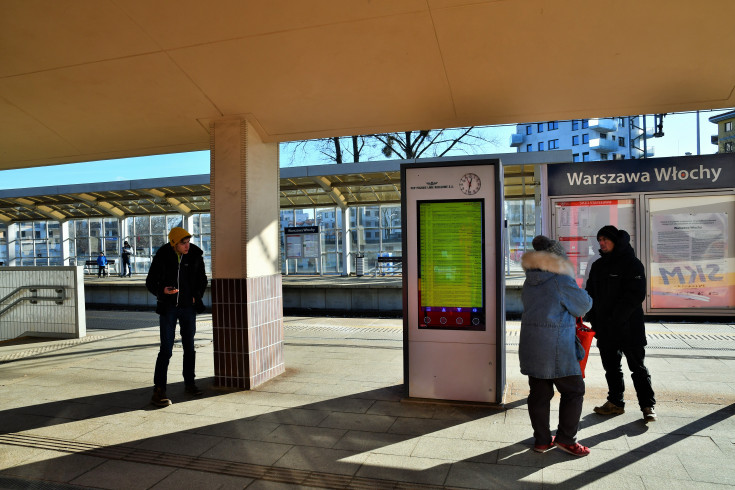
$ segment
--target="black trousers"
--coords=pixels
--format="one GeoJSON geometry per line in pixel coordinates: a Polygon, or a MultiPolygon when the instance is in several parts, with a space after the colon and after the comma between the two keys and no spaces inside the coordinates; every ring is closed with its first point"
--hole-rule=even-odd
{"type": "Polygon", "coordinates": [[[624,376],[622,370],[622,356],[625,356],[630,371],[640,408],[655,407],[655,399],[649,372],[644,364],[645,352],[645,347],[640,345],[630,345],[611,339],[604,339],[597,342],[608,386],[608,400],[618,406],[624,407],[624,393],[625,389],[624,376]]]}
{"type": "Polygon", "coordinates": [[[550,418],[550,402],[554,395],[554,385],[561,394],[559,409],[559,421],[556,436],[556,441],[565,444],[576,444],[576,437],[579,425],[585,391],[585,385],[582,375],[550,379],[542,379],[529,376],[530,393],[528,399],[528,407],[529,415],[534,432],[535,445],[545,445],[551,443],[550,418]]]}

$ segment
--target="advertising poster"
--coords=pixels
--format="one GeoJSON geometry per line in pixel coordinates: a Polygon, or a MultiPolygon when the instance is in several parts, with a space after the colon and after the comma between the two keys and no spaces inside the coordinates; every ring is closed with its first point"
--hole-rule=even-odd
{"type": "Polygon", "coordinates": [[[555,217],[555,237],[561,243],[575,267],[578,284],[583,287],[586,281],[590,266],[599,256],[599,246],[596,238],[597,230],[606,225],[612,225],[625,230],[631,234],[631,243],[635,244],[635,201],[631,199],[619,199],[615,200],[588,200],[556,202],[554,207],[555,217]]]}
{"type": "Polygon", "coordinates": [[[650,278],[651,284],[651,304],[653,308],[727,307],[735,303],[735,274],[728,273],[728,213],[682,213],[678,214],[658,214],[651,217],[651,246],[652,250],[650,278]]]}

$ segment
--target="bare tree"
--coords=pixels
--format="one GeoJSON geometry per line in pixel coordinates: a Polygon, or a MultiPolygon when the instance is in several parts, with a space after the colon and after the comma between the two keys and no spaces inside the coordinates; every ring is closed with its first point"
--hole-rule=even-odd
{"type": "Polygon", "coordinates": [[[486,136],[486,128],[468,127],[459,128],[398,132],[358,136],[326,138],[285,143],[286,149],[291,152],[289,164],[294,164],[297,158],[317,154],[331,163],[341,164],[347,161],[356,162],[383,159],[410,159],[440,157],[450,153],[475,154],[482,153],[487,144],[495,146],[499,144],[497,139],[486,136]]]}

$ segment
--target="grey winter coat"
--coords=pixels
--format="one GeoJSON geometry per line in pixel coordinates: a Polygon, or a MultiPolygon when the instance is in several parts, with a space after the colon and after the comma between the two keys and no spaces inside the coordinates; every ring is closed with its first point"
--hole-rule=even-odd
{"type": "Polygon", "coordinates": [[[583,317],[592,308],[592,300],[585,290],[580,288],[575,281],[573,265],[566,259],[548,252],[535,251],[524,254],[522,258],[522,266],[526,273],[522,294],[523,309],[519,347],[520,369],[523,374],[543,379],[552,379],[581,374],[579,362],[584,356],[584,351],[576,339],[576,317],[583,317]]]}

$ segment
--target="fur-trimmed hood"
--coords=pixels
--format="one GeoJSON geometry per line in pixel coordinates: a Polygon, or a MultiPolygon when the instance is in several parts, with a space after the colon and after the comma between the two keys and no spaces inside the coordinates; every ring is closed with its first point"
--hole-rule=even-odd
{"type": "Polygon", "coordinates": [[[542,251],[529,251],[522,256],[521,264],[524,271],[535,270],[539,270],[556,274],[566,275],[575,278],[575,273],[574,268],[571,262],[567,259],[553,253],[542,251]]]}

